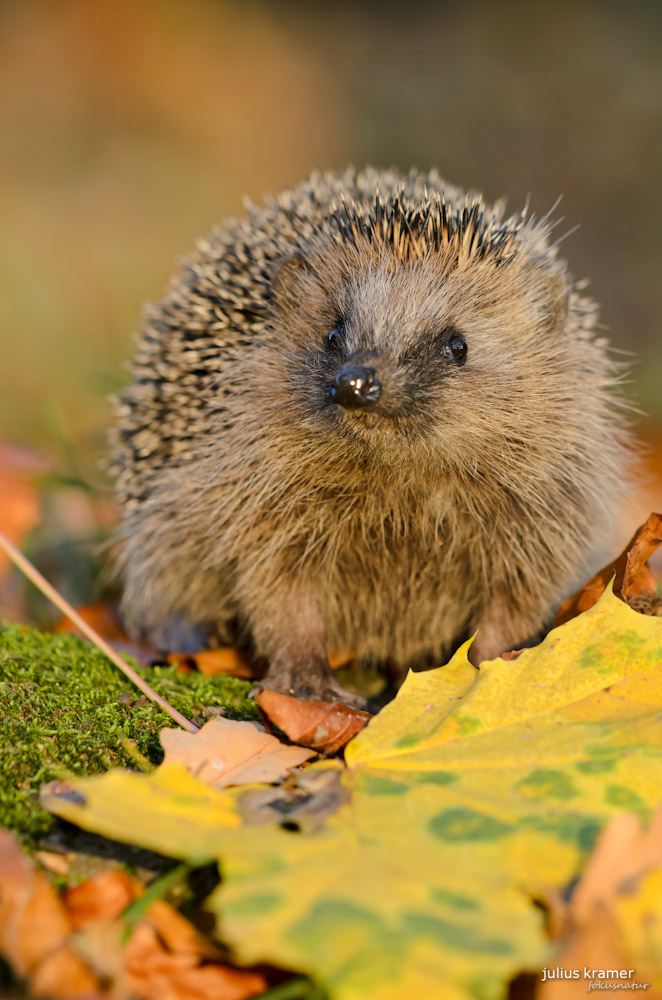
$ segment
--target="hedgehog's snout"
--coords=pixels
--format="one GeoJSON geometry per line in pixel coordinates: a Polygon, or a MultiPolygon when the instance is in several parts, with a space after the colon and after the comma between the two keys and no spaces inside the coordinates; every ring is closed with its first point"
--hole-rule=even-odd
{"type": "Polygon", "coordinates": [[[374,367],[348,364],[343,367],[334,378],[330,392],[331,401],[343,407],[350,409],[365,409],[374,405],[378,400],[382,391],[382,386],[374,367]]]}

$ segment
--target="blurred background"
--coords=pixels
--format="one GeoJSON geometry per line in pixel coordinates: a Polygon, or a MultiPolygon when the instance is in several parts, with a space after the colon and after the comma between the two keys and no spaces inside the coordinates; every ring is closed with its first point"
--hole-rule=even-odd
{"type": "MultiPolygon", "coordinates": [[[[489,199],[505,195],[513,211],[530,195],[532,211],[542,215],[563,195],[556,214],[566,216],[559,231],[579,225],[563,245],[574,275],[589,277],[613,345],[636,354],[631,393],[645,414],[640,434],[652,444],[649,467],[656,476],[662,418],[662,198],[662,5],[656,0],[569,0],[417,3],[218,0],[6,0],[0,4],[0,194],[0,440],[0,526],[22,540],[73,596],[99,585],[89,543],[112,523],[108,486],[99,467],[110,411],[105,397],[122,386],[143,300],[158,296],[175,263],[211,225],[240,210],[242,194],[254,200],[304,178],[311,170],[357,165],[437,167],[453,183],[483,191],[489,199]],[[81,544],[80,578],[69,580],[75,560],[57,556],[65,538],[81,544]]],[[[16,599],[4,589],[4,608],[17,613],[16,599]]]]}

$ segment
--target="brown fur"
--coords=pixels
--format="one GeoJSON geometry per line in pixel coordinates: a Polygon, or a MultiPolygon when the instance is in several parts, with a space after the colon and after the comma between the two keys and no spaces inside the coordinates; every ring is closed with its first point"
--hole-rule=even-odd
{"type": "Polygon", "coordinates": [[[618,505],[626,468],[627,434],[612,392],[617,372],[595,330],[597,308],[577,291],[550,241],[547,223],[510,218],[430,176],[346,172],[340,176],[318,176],[203,241],[146,320],[132,385],[121,402],[115,452],[123,512],[125,604],[136,626],[156,634],[175,617],[230,638],[249,640],[271,663],[269,681],[282,689],[333,695],[326,654],[351,649],[360,657],[406,665],[439,662],[459,638],[478,629],[473,658],[491,657],[534,636],[576,577],[588,571],[618,505]],[[384,387],[375,412],[345,411],[329,401],[329,380],[345,361],[374,364],[384,387]],[[466,365],[453,365],[440,353],[440,338],[452,327],[469,343],[466,365]],[[326,337],[341,316],[346,318],[345,343],[338,357],[326,348],[326,337]]]}

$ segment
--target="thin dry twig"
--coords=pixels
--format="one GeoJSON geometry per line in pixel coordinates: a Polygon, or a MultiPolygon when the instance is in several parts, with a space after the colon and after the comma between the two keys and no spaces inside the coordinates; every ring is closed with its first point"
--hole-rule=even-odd
{"type": "Polygon", "coordinates": [[[0,546],[11,560],[24,574],[66,617],[70,619],[85,636],[95,645],[151,700],[160,706],[176,723],[189,732],[194,733],[199,731],[197,727],[160,696],[76,611],[55,589],[20,551],[14,546],[4,534],[0,531],[0,546]]]}

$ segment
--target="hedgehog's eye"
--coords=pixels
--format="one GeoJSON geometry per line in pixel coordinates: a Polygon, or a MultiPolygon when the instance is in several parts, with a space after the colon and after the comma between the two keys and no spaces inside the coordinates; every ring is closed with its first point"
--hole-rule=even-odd
{"type": "Polygon", "coordinates": [[[455,361],[459,364],[463,364],[466,359],[468,350],[466,341],[464,337],[455,331],[449,331],[446,337],[443,349],[446,356],[455,361]]]}
{"type": "Polygon", "coordinates": [[[341,345],[345,330],[344,321],[339,320],[327,336],[326,344],[328,349],[333,350],[337,350],[341,345]]]}
{"type": "Polygon", "coordinates": [[[454,359],[458,361],[465,359],[467,354],[467,344],[464,338],[460,335],[455,335],[449,339],[449,349],[454,359]]]}

